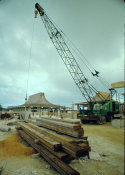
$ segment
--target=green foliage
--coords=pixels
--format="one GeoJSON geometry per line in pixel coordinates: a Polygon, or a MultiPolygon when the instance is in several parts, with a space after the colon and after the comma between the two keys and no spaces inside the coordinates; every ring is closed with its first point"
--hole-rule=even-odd
{"type": "Polygon", "coordinates": [[[2,105],[0,103],[0,111],[2,111],[2,105]]]}
{"type": "Polygon", "coordinates": [[[2,175],[3,169],[5,168],[1,167],[0,168],[0,175],[2,175]]]}

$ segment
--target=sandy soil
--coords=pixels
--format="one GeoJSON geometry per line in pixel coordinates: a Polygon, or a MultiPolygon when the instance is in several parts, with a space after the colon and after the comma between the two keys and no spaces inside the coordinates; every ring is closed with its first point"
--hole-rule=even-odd
{"type": "Polygon", "coordinates": [[[117,175],[123,175],[124,173],[124,131],[123,127],[122,129],[112,127],[109,123],[105,125],[83,125],[84,131],[85,131],[85,135],[89,137],[88,138],[91,148],[90,156],[90,160],[89,160],[85,158],[79,158],[81,159],[75,161],[75,164],[72,160],[71,165],[71,166],[79,171],[81,175],[85,174],[86,175],[92,175],[90,174],[99,175],[112,175],[110,174],[117,175]]]}
{"type": "MultiPolygon", "coordinates": [[[[70,164],[73,168],[80,172],[81,175],[123,175],[124,173],[124,129],[116,128],[112,127],[110,123],[109,123],[105,125],[83,125],[84,130],[85,132],[85,136],[88,136],[89,143],[91,147],[90,158],[89,160],[87,157],[82,157],[77,160],[73,160],[70,164]]],[[[24,175],[58,175],[58,173],[49,166],[49,164],[40,157],[34,157],[30,156],[30,157],[23,158],[9,157],[3,158],[5,157],[0,157],[0,166],[4,166],[4,168],[3,175],[19,175],[17,174],[24,175]]],[[[0,140],[7,138],[7,137],[16,133],[15,127],[14,126],[10,127],[12,128],[11,132],[0,132],[0,140]]]]}

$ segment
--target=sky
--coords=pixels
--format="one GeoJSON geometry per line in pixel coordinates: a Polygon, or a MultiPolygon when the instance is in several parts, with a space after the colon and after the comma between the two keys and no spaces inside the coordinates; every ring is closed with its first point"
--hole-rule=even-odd
{"type": "MultiPolygon", "coordinates": [[[[77,58],[77,54],[75,57],[84,74],[92,85],[99,91],[108,91],[110,84],[119,81],[124,81],[124,4],[123,0],[54,0],[8,0],[0,0],[0,104],[5,107],[23,104],[25,102],[26,92],[28,96],[41,92],[44,92],[47,99],[51,102],[58,105],[71,106],[71,104],[76,102],[85,101],[71,77],[63,62],[58,54],[51,41],[40,17],[34,18],[35,3],[38,2],[44,9],[47,14],[54,22],[70,39],[85,57],[89,66],[100,72],[100,78],[105,86],[105,82],[109,82],[109,87],[104,86],[96,79],[90,73],[83,62],[85,59],[81,60],[77,58]],[[29,82],[28,79],[28,70],[29,72],[29,82]],[[26,87],[28,82],[28,88],[26,87]]],[[[67,44],[70,44],[67,39],[67,44]]],[[[72,48],[71,51],[75,54],[72,48]]]]}

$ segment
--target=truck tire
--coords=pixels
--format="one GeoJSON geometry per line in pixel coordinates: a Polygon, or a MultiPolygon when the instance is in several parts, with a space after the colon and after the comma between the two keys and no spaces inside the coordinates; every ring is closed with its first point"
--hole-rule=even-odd
{"type": "Polygon", "coordinates": [[[106,122],[111,122],[112,116],[109,112],[106,117],[106,122]]]}
{"type": "Polygon", "coordinates": [[[106,117],[104,116],[102,116],[98,119],[97,124],[102,125],[100,124],[105,124],[106,122],[106,117]]]}

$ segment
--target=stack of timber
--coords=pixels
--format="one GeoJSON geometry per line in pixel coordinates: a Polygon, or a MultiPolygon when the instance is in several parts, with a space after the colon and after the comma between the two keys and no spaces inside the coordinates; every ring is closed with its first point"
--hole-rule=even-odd
{"type": "Polygon", "coordinates": [[[30,144],[36,151],[40,153],[43,158],[55,169],[61,174],[64,175],[79,175],[79,172],[76,171],[68,165],[69,161],[79,157],[87,155],[89,158],[89,153],[90,149],[89,144],[87,140],[87,137],[83,137],[82,139],[70,137],[71,136],[61,135],[51,130],[43,128],[44,127],[39,127],[31,123],[20,122],[16,123],[18,124],[17,130],[20,136],[30,144]]]}
{"type": "Polygon", "coordinates": [[[82,127],[81,126],[81,121],[78,119],[63,119],[51,118],[47,118],[43,117],[41,118],[36,120],[36,124],[39,126],[43,126],[42,127],[50,129],[59,133],[65,134],[70,136],[78,138],[82,138],[83,137],[84,131],[82,127]]]}

